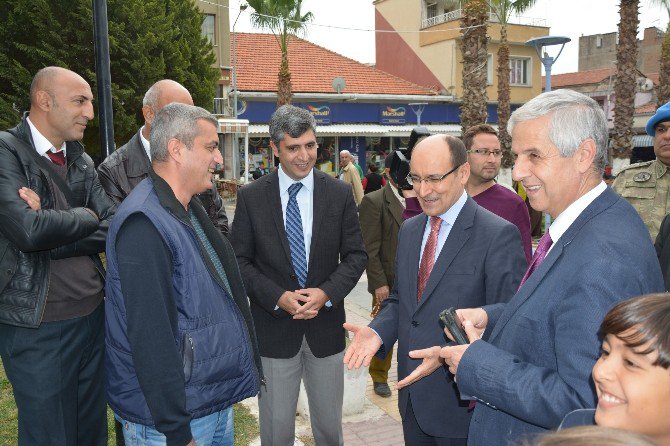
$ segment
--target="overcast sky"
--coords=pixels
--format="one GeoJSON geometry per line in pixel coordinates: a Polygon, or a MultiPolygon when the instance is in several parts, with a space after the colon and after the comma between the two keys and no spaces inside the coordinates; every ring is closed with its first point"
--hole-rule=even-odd
{"type": "MultiPolygon", "coordinates": [[[[303,0],[303,11],[311,11],[314,15],[313,23],[308,26],[306,39],[331,50],[364,63],[375,63],[374,6],[371,0],[303,0]]],[[[619,19],[617,0],[538,0],[533,8],[524,13],[525,17],[545,19],[552,35],[568,36],[573,40],[566,45],[565,49],[553,67],[553,73],[577,72],[578,44],[579,35],[616,32],[619,19]]],[[[651,4],[651,0],[640,0],[640,14],[639,39],[644,28],[654,26],[666,30],[668,19],[665,10],[651,4]]],[[[251,26],[249,19],[251,7],[241,14],[236,26],[235,31],[259,32],[251,26]]],[[[230,0],[230,11],[231,27],[237,15],[241,0],[230,0]]],[[[404,0],[409,4],[415,4],[417,0],[404,0]]],[[[318,69],[318,61],[315,61],[315,69],[318,69]]]]}

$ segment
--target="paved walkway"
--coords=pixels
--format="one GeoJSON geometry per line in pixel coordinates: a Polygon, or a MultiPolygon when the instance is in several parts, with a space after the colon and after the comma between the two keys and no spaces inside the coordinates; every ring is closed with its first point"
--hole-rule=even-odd
{"type": "MultiPolygon", "coordinates": [[[[366,372],[367,384],[363,412],[343,417],[343,433],[345,446],[399,446],[404,445],[400,415],[398,410],[397,403],[398,394],[394,387],[397,381],[397,365],[395,350],[389,375],[389,385],[392,390],[392,397],[383,399],[374,393],[371,379],[366,372]]],[[[367,290],[367,278],[364,273],[358,283],[345,300],[345,305],[347,316],[347,321],[355,324],[366,325],[370,321],[371,297],[367,290]]],[[[299,413],[296,417],[296,436],[305,439],[305,443],[297,439],[294,445],[299,446],[305,444],[314,445],[308,416],[301,414],[299,401],[299,413]]],[[[254,415],[258,416],[258,410],[256,397],[243,402],[251,411],[254,415]]],[[[261,443],[257,440],[251,444],[257,446],[261,443]]]]}

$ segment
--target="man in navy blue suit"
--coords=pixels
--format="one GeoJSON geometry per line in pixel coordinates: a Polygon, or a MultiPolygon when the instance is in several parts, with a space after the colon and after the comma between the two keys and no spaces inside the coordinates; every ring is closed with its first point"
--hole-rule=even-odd
{"type": "Polygon", "coordinates": [[[633,208],[604,184],[601,178],[607,158],[607,128],[604,112],[594,100],[570,90],[559,90],[538,96],[513,113],[508,126],[512,139],[512,149],[517,157],[513,172],[514,179],[523,183],[533,208],[550,214],[554,221],[543,238],[519,289],[509,302],[457,311],[471,341],[470,345],[445,347],[440,352],[455,375],[460,392],[477,400],[469,430],[468,445],[507,445],[557,427],[565,415],[574,409],[595,407],[596,397],[590,374],[599,353],[598,327],[607,311],[619,301],[638,295],[662,291],[663,283],[659,266],[645,226],[633,208]]]}
{"type": "Polygon", "coordinates": [[[470,171],[465,146],[457,137],[434,134],[418,143],[412,153],[409,177],[424,213],[405,221],[399,231],[394,284],[390,295],[383,301],[381,311],[368,327],[344,324],[355,335],[344,359],[350,368],[369,363],[373,354],[383,358],[397,340],[399,407],[402,418],[406,445],[465,446],[470,419],[469,401],[461,399],[452,379],[439,357],[440,347],[435,347],[418,355],[414,351],[448,343],[437,316],[447,307],[463,308],[506,302],[517,288],[527,264],[517,227],[480,206],[464,192],[470,171]]]}

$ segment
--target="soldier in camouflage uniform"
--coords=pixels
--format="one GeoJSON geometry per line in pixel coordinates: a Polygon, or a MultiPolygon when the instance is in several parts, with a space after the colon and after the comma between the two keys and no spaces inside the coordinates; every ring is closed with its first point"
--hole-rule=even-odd
{"type": "Polygon", "coordinates": [[[646,125],[646,130],[649,135],[654,137],[654,151],[657,158],[653,161],[634,164],[622,170],[617,177],[612,186],[616,192],[630,202],[640,215],[649,230],[652,240],[656,239],[662,221],[666,214],[670,213],[670,102],[659,108],[646,125]]]}

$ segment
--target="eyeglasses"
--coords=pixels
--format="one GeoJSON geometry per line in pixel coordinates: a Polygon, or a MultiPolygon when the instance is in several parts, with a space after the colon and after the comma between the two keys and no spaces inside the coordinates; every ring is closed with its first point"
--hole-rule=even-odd
{"type": "Polygon", "coordinates": [[[493,154],[494,158],[500,158],[502,155],[502,150],[498,150],[478,149],[472,149],[467,151],[469,153],[474,153],[482,156],[487,157],[491,154],[493,154]]]}
{"type": "Polygon", "coordinates": [[[425,182],[431,185],[435,185],[439,183],[444,180],[447,176],[456,171],[462,164],[455,167],[451,170],[443,175],[431,175],[427,177],[423,178],[416,175],[410,174],[407,175],[406,180],[411,186],[420,186],[421,182],[425,182]]]}

